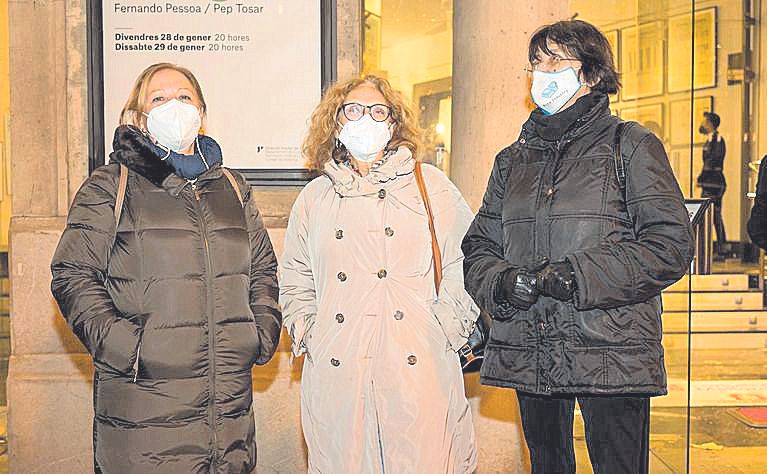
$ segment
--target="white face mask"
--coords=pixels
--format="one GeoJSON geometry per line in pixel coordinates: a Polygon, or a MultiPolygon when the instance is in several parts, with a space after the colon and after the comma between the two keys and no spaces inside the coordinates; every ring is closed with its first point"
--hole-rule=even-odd
{"type": "Polygon", "coordinates": [[[369,114],[365,114],[360,120],[347,122],[343,127],[338,137],[339,140],[354,158],[362,162],[369,163],[375,160],[379,152],[383,150],[392,136],[390,128],[386,122],[376,122],[369,114]]]}
{"type": "Polygon", "coordinates": [[[534,102],[548,115],[555,114],[561,110],[564,106],[578,91],[582,85],[575,70],[571,67],[558,72],[553,72],[533,71],[533,77],[531,93],[534,102]]]}
{"type": "Polygon", "coordinates": [[[198,134],[201,124],[201,119],[199,109],[193,105],[173,99],[166,103],[151,110],[147,116],[147,130],[160,144],[178,153],[185,151],[192,145],[198,134]]]}

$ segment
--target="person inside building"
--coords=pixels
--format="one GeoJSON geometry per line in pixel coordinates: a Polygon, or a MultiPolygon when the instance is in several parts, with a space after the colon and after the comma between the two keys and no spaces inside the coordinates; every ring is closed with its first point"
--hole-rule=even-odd
{"type": "Polygon", "coordinates": [[[148,67],[139,75],[125,105],[115,135],[109,164],[96,169],[77,192],[52,263],[52,292],[68,324],[92,356],[94,364],[94,466],[97,473],[133,473],[250,472],[257,466],[253,408],[251,366],[269,362],[277,346],[282,326],[277,301],[276,258],[254,198],[241,175],[222,167],[222,150],[213,138],[199,133],[207,111],[200,84],[189,69],[162,62],[148,67]]]}
{"type": "Polygon", "coordinates": [[[519,139],[497,155],[481,207],[463,241],[465,284],[477,303],[495,318],[480,375],[483,384],[516,389],[525,437],[529,448],[533,473],[575,473],[573,426],[575,402],[579,404],[584,421],[586,441],[594,473],[647,473],[649,456],[650,397],[667,394],[661,331],[661,291],[685,274],[693,256],[693,237],[683,197],[659,138],[637,123],[624,123],[610,114],[608,95],[616,93],[620,85],[609,43],[598,29],[585,21],[569,20],[546,25],[534,33],[529,43],[529,70],[532,77],[531,95],[537,106],[523,125],[519,139]]]}
{"type": "Polygon", "coordinates": [[[477,463],[475,437],[458,354],[473,329],[479,310],[464,288],[460,243],[474,215],[455,186],[435,166],[418,164],[421,132],[406,99],[381,77],[369,76],[340,82],[328,90],[313,113],[303,149],[309,168],[323,172],[302,190],[291,211],[279,270],[281,302],[294,356],[305,354],[301,385],[302,428],[308,449],[309,473],[431,472],[472,473],[477,463]],[[439,287],[436,280],[430,221],[433,225],[441,257],[439,287]],[[417,176],[422,176],[431,212],[422,196],[417,176]]]}
{"type": "Polygon", "coordinates": [[[756,194],[754,202],[747,225],[747,230],[752,242],[763,250],[767,250],[767,155],[762,157],[759,167],[756,189],[756,194]]]}
{"type": "Polygon", "coordinates": [[[725,229],[722,217],[722,200],[727,187],[723,171],[726,149],[725,140],[719,135],[720,118],[718,114],[711,112],[704,112],[703,120],[699,128],[700,133],[708,136],[703,149],[703,168],[696,181],[701,190],[701,197],[711,199],[714,209],[714,226],[716,234],[716,239],[715,259],[722,260],[726,257],[728,250],[725,229]]]}

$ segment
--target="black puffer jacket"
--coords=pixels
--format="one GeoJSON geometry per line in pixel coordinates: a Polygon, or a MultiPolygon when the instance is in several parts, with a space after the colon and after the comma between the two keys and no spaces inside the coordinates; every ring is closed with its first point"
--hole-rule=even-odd
{"type": "Polygon", "coordinates": [[[692,234],[684,202],[660,140],[636,123],[625,128],[622,144],[627,170],[626,207],[616,175],[612,145],[619,119],[609,115],[608,98],[600,95],[557,142],[541,138],[531,120],[525,124],[519,140],[497,155],[481,208],[463,242],[465,283],[479,305],[495,317],[481,375],[481,382],[539,394],[562,393],[619,394],[629,393],[662,394],[667,390],[661,342],[661,290],[682,276],[688,268],[693,254],[692,234]],[[574,266],[577,289],[573,301],[563,302],[543,296],[527,311],[519,311],[494,301],[500,273],[513,267],[532,266],[544,257],[553,262],[567,258],[574,266]]]}
{"type": "Polygon", "coordinates": [[[110,164],[96,170],[81,187],[71,207],[66,228],[54,256],[52,291],[69,325],[92,355],[95,363],[94,395],[95,407],[94,438],[95,472],[116,473],[224,473],[252,472],[256,464],[251,371],[253,363],[264,364],[273,356],[280,335],[281,317],[277,304],[276,258],[256,206],[242,177],[237,175],[245,202],[244,210],[219,165],[201,175],[194,186],[178,176],[152,153],[146,138],[135,129],[121,126],[116,132],[110,164]],[[114,210],[120,162],[130,168],[126,200],[116,233],[114,210]]]}
{"type": "Polygon", "coordinates": [[[756,189],[756,195],[747,226],[748,233],[753,243],[763,249],[767,249],[767,155],[761,161],[758,173],[758,177],[756,189]]]}

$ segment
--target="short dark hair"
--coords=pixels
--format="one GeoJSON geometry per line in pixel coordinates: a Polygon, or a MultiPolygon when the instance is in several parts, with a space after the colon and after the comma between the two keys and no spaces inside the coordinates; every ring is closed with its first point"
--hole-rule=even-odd
{"type": "Polygon", "coordinates": [[[714,129],[718,129],[720,125],[720,118],[718,114],[711,112],[704,112],[704,117],[710,122],[714,129]]]}
{"type": "Polygon", "coordinates": [[[529,44],[528,57],[531,64],[539,62],[541,53],[551,55],[552,53],[547,44],[548,40],[561,47],[564,52],[581,62],[581,75],[586,82],[594,84],[591,89],[609,94],[616,94],[621,86],[611,47],[603,33],[593,25],[581,20],[565,20],[541,27],[532,36],[529,44]]]}

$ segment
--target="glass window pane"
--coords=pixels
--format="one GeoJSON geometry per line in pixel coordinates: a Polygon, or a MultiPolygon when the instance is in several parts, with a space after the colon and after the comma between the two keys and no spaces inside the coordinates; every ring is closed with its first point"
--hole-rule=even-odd
{"type": "Polygon", "coordinates": [[[452,0],[421,0],[404,2],[399,0],[365,0],[364,29],[363,73],[379,75],[388,79],[394,88],[402,92],[419,112],[420,124],[426,131],[423,161],[435,165],[449,173],[450,135],[451,128],[450,99],[452,92],[452,0]]]}

